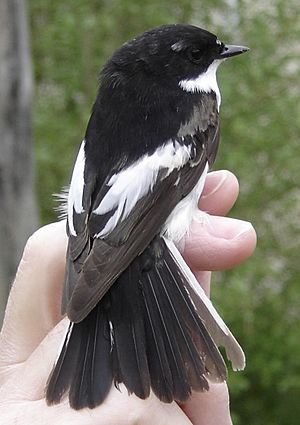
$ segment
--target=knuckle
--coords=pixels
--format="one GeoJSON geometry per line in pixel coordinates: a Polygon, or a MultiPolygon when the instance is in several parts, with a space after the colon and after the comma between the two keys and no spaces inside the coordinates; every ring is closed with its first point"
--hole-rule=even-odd
{"type": "MultiPolygon", "coordinates": [[[[62,234],[64,238],[64,235],[63,230],[64,222],[56,222],[44,226],[35,231],[28,239],[23,252],[22,261],[26,263],[34,258],[43,258],[45,261],[51,254],[51,247],[52,241],[55,246],[62,234]]],[[[57,244],[57,246],[61,246],[61,244],[57,244]]]]}
{"type": "Polygon", "coordinates": [[[45,241],[47,240],[47,236],[49,236],[49,232],[51,228],[51,225],[47,225],[45,226],[40,228],[33,233],[28,239],[23,252],[23,259],[27,261],[27,257],[31,257],[35,252],[40,252],[40,251],[45,245],[45,241]]]}

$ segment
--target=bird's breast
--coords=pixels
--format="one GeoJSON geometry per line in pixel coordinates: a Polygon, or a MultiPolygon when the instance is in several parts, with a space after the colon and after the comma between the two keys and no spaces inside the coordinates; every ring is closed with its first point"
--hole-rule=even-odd
{"type": "Polygon", "coordinates": [[[194,187],[189,194],[184,197],[176,206],[167,219],[161,233],[176,244],[177,244],[187,235],[188,235],[191,224],[196,215],[199,211],[198,204],[199,199],[203,190],[204,185],[207,173],[209,168],[207,163],[201,176],[198,182],[194,187]]]}

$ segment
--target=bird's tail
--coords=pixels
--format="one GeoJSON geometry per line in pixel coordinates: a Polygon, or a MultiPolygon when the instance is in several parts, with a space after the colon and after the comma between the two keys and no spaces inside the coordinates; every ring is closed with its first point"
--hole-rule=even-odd
{"type": "Polygon", "coordinates": [[[219,344],[225,346],[226,351],[233,364],[234,369],[244,368],[244,355],[240,347],[206,296],[174,245],[163,238],[156,237],[144,253],[137,257],[88,316],[80,323],[71,323],[59,357],[49,378],[46,390],[46,398],[49,404],[58,403],[68,391],[70,404],[75,409],[86,407],[92,408],[102,403],[113,382],[117,388],[121,382],[125,385],[129,393],[133,393],[143,399],[148,398],[151,389],[161,401],[170,402],[174,400],[183,401],[189,397],[192,391],[206,391],[209,387],[209,382],[221,382],[226,379],[227,371],[223,360],[217,348],[219,344]]]}

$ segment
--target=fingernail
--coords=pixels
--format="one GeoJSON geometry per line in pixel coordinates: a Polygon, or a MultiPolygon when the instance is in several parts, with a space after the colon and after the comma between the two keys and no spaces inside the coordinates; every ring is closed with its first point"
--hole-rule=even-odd
{"type": "Polygon", "coordinates": [[[208,231],[211,235],[216,237],[221,238],[228,240],[234,240],[243,237],[243,235],[249,232],[253,227],[250,222],[232,218],[226,217],[218,217],[210,216],[209,221],[206,227],[208,231]]]}
{"type": "Polygon", "coordinates": [[[214,176],[211,176],[211,178],[214,178],[218,180],[218,181],[217,185],[213,186],[210,190],[206,191],[204,190],[201,196],[201,199],[204,199],[212,195],[218,191],[222,186],[226,180],[228,176],[228,172],[225,170],[222,170],[214,172],[214,176]]]}
{"type": "Polygon", "coordinates": [[[239,221],[242,223],[241,228],[240,226],[238,233],[236,233],[232,239],[233,240],[239,238],[250,231],[253,227],[253,226],[250,222],[246,221],[236,220],[239,221]]]}

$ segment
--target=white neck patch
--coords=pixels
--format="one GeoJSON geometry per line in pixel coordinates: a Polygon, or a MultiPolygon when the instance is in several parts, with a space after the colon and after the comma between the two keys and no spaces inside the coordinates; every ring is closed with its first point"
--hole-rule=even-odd
{"type": "Polygon", "coordinates": [[[214,60],[208,68],[206,72],[193,79],[187,79],[179,81],[179,86],[185,91],[193,93],[198,92],[203,92],[208,93],[212,91],[216,94],[218,106],[219,109],[221,102],[221,97],[219,88],[217,83],[216,74],[217,69],[220,64],[223,60],[214,60]]]}

